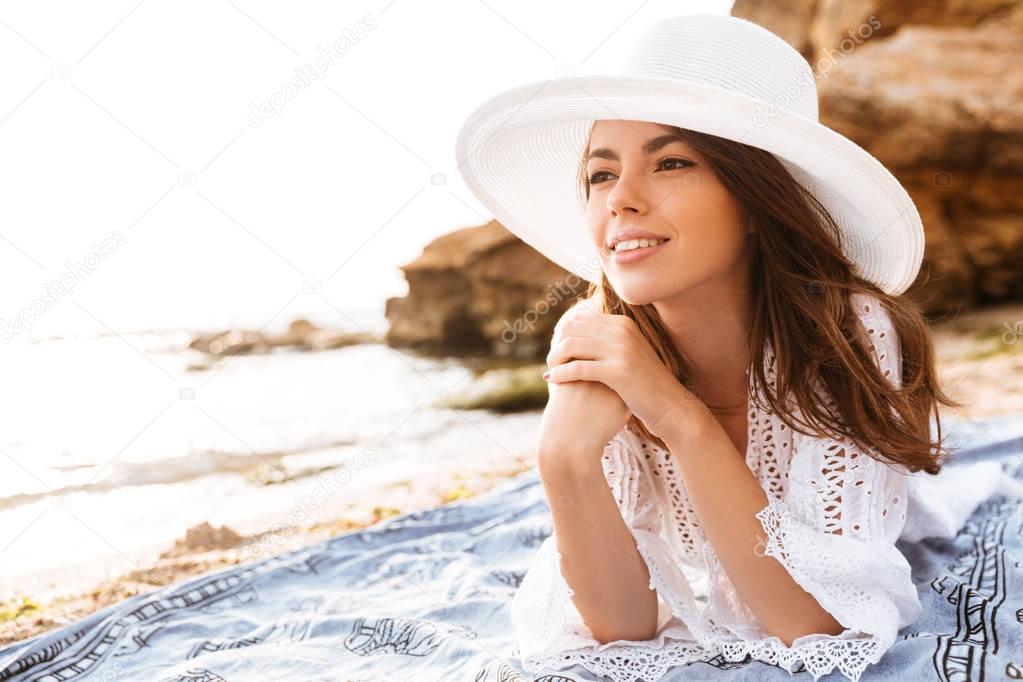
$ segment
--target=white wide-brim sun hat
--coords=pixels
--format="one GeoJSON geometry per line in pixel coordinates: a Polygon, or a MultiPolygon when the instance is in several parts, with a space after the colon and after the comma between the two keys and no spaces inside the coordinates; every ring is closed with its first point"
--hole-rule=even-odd
{"type": "Polygon", "coordinates": [[[777,35],[751,21],[727,15],[695,14],[661,20],[648,28],[631,51],[620,74],[561,77],[514,87],[487,100],[466,119],[457,138],[456,157],[466,185],[498,221],[528,244],[566,270],[595,283],[601,267],[600,255],[584,224],[585,198],[577,176],[589,131],[595,120],[615,119],[657,122],[727,138],[772,152],[802,186],[827,209],[840,228],[843,253],[853,262],[855,273],[890,295],[899,295],[913,283],[922,263],[925,237],[919,213],[904,187],[875,157],[849,139],[818,122],[818,98],[813,70],[801,54],[777,35]]]}

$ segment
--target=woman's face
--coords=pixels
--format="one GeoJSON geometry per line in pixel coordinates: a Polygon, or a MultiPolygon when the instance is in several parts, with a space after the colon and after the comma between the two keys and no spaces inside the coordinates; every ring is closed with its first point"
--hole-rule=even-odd
{"type": "Polygon", "coordinates": [[[714,279],[725,280],[744,275],[747,236],[740,223],[738,205],[706,162],[693,148],[673,135],[669,128],[659,124],[639,121],[601,120],[594,124],[586,170],[591,190],[585,211],[588,231],[601,252],[604,275],[622,300],[635,306],[666,299],[714,279]],[[617,251],[608,248],[623,230],[640,230],[646,237],[667,241],[657,245],[617,251]]]}

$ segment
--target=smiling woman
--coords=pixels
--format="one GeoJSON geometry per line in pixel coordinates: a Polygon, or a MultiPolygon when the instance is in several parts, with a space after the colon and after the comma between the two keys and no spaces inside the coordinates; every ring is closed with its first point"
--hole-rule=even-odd
{"type": "Polygon", "coordinates": [[[960,406],[939,387],[932,337],[920,309],[904,292],[920,268],[923,240],[921,220],[904,188],[868,153],[818,122],[813,74],[801,55],[769,31],[733,16],[695,15],[659,22],[639,41],[623,76],[565,79],[500,95],[471,118],[460,140],[481,140],[465,167],[468,183],[508,228],[569,269],[580,270],[593,253],[599,267],[584,302],[559,321],[547,359],[551,388],[537,443],[539,470],[555,526],[517,592],[512,611],[523,662],[534,672],[577,664],[620,681],[659,679],[670,667],[721,656],[730,662],[752,658],[794,671],[800,664],[816,678],[836,669],[855,681],[922,612],[909,563],[894,545],[906,528],[913,538],[954,534],[977,505],[996,491],[1023,496],[1023,485],[989,466],[943,471],[944,448],[938,406],[960,406]],[[952,518],[938,524],[945,498],[958,499],[952,518]],[[507,109],[526,111],[515,126],[503,126],[507,109]]]}
{"type": "MultiPolygon", "coordinates": [[[[620,524],[601,524],[600,534],[585,531],[606,513],[607,502],[574,502],[575,516],[556,511],[550,561],[575,606],[560,627],[595,643],[565,658],[606,672],[608,656],[620,667],[624,646],[661,651],[660,663],[647,671],[720,651],[761,651],[765,661],[839,667],[852,676],[890,647],[897,629],[912,622],[920,611],[905,559],[893,547],[907,517],[896,506],[916,489],[907,473],[940,471],[941,441],[931,442],[928,416],[937,401],[955,405],[937,386],[928,331],[917,309],[856,276],[838,241],[840,230],[824,209],[769,152],[700,132],[646,121],[599,120],[593,124],[580,169],[587,231],[603,257],[600,283],[591,287],[589,304],[561,321],[548,361],[553,388],[539,449],[548,496],[582,496],[592,483],[592,463],[599,461],[639,554],[625,550],[620,524]],[[598,402],[622,400],[631,413],[624,428],[602,447],[567,444],[552,428],[577,433],[572,398],[599,415],[598,402]],[[677,571],[686,562],[709,572],[720,598],[741,604],[741,613],[714,612],[713,619],[731,630],[700,630],[704,617],[677,571]],[[669,551],[660,533],[662,513],[690,543],[689,551],[669,551]],[[620,597],[633,603],[629,618],[650,618],[633,624],[600,585],[621,584],[620,597]],[[903,352],[923,359],[909,376],[916,391],[903,390],[903,352]],[[641,585],[649,583],[664,601],[653,611],[642,609],[641,585]],[[859,596],[888,583],[889,595],[865,604],[859,596]],[[562,396],[599,381],[612,392],[562,396]],[[856,536],[829,548],[821,533],[856,536]],[[595,559],[610,552],[624,557],[597,570],[595,559]],[[806,497],[800,487],[815,488],[813,475],[831,487],[806,497]],[[872,558],[854,559],[862,540],[874,548],[872,558]],[[823,578],[835,562],[847,564],[840,577],[823,578]],[[672,614],[689,629],[672,629],[672,614]]],[[[538,593],[534,577],[517,598],[520,633],[533,647],[533,662],[552,660],[532,638],[543,629],[523,615],[538,593]]]]}

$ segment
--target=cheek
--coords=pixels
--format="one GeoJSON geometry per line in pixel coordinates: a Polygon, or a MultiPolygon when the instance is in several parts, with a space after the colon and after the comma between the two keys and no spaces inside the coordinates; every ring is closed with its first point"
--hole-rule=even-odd
{"type": "Polygon", "coordinates": [[[696,190],[677,200],[670,208],[678,255],[708,264],[729,261],[744,247],[744,235],[738,214],[728,194],[713,195],[705,191],[696,190]]]}
{"type": "Polygon", "coordinates": [[[586,230],[592,241],[596,243],[601,243],[603,238],[604,228],[601,214],[592,203],[587,203],[585,207],[583,219],[586,230]]]}

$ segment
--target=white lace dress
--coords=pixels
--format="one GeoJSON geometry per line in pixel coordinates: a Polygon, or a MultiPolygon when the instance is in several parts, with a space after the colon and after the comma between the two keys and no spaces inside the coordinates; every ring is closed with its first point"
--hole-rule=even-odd
{"type": "MultiPolygon", "coordinates": [[[[516,652],[528,672],[552,672],[577,664],[617,682],[658,681],[673,666],[721,655],[733,662],[748,656],[792,671],[800,662],[815,679],[836,669],[855,682],[867,666],[878,661],[894,642],[899,629],[914,622],[922,609],[907,560],[894,544],[899,537],[912,541],[929,536],[952,537],[981,502],[996,492],[1023,496],[1023,485],[1005,473],[997,462],[945,466],[941,474],[909,473],[880,462],[840,440],[810,437],[793,431],[749,400],[746,463],[758,477],[770,503],[756,514],[763,527],[763,552],[778,559],[798,583],[846,629],[839,635],[813,634],[797,638],[789,646],[766,632],[740,598],[703,533],[671,454],[642,439],[627,426],[606,444],[602,459],[604,475],[650,573],[650,587],[658,593],[659,611],[657,634],[652,640],[597,642],[577,611],[561,568],[555,532],[544,541],[512,601],[511,616],[518,646],[516,652]]],[[[897,386],[901,383],[901,353],[889,316],[875,297],[855,293],[852,300],[872,341],[877,362],[897,386]]],[[[773,355],[769,348],[764,360],[768,381],[774,386],[773,355]]],[[[576,304],[562,319],[587,306],[576,304]]]]}

